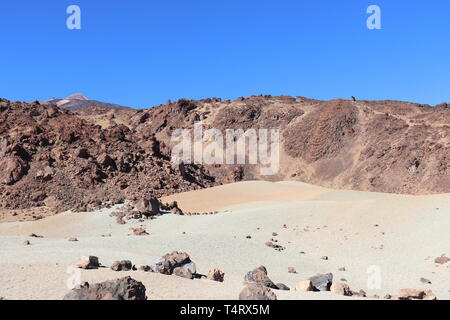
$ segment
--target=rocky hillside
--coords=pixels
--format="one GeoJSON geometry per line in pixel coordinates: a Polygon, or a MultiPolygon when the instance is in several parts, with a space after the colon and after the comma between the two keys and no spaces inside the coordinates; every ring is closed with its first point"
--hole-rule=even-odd
{"type": "Polygon", "coordinates": [[[74,111],[75,110],[81,110],[87,108],[94,107],[98,107],[116,110],[130,109],[127,107],[115,104],[103,102],[95,100],[88,99],[88,98],[81,94],[74,94],[64,99],[59,99],[55,98],[42,102],[42,104],[56,105],[61,108],[74,111]]]}
{"type": "Polygon", "coordinates": [[[150,132],[169,145],[173,128],[191,128],[194,121],[203,117],[205,128],[232,129],[263,128],[278,128],[281,132],[280,172],[274,176],[261,176],[259,166],[246,165],[242,166],[216,165],[206,167],[218,181],[261,179],[272,180],[296,180],[333,188],[411,194],[450,193],[450,107],[446,104],[432,106],[396,101],[354,101],[342,100],[320,101],[299,97],[288,97],[255,96],[232,101],[222,101],[218,99],[207,99],[200,101],[181,101],[139,112],[128,122],[138,132],[150,132]]]}
{"type": "Polygon", "coordinates": [[[207,187],[215,184],[214,179],[199,167],[186,165],[174,167],[170,163],[168,154],[164,152],[164,145],[149,132],[143,130],[138,133],[123,125],[115,124],[105,128],[91,123],[64,109],[49,105],[42,105],[38,102],[28,104],[8,101],[3,99],[0,102],[0,187],[0,209],[21,209],[47,206],[58,212],[70,209],[77,211],[90,210],[129,200],[161,196],[184,191],[207,187]]]}
{"type": "Polygon", "coordinates": [[[115,110],[99,107],[84,108],[72,112],[52,105],[17,103],[0,100],[0,208],[16,209],[47,206],[59,211],[70,209],[87,210],[118,202],[152,196],[160,196],[229,182],[254,179],[281,180],[297,180],[327,187],[371,191],[412,194],[450,193],[450,109],[448,105],[429,106],[397,101],[351,101],[343,100],[321,101],[298,97],[253,96],[232,101],[213,98],[198,101],[182,100],[145,110],[115,110]],[[279,173],[273,176],[261,176],[258,165],[183,165],[175,167],[170,163],[171,137],[175,129],[192,127],[202,117],[205,128],[229,129],[272,128],[280,129],[281,149],[279,173]]]}

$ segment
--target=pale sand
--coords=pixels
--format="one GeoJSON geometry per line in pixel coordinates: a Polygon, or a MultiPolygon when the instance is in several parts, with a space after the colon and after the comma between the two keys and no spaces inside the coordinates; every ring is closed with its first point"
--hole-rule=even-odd
{"type": "MultiPolygon", "coordinates": [[[[175,250],[189,252],[200,273],[206,274],[210,268],[219,268],[225,272],[225,283],[204,280],[189,280],[177,277],[135,271],[129,272],[115,272],[108,269],[81,271],[81,280],[92,282],[107,280],[129,275],[145,283],[150,299],[236,299],[241,289],[244,273],[260,265],[266,266],[272,281],[284,283],[292,288],[298,282],[318,273],[333,272],[336,281],[344,277],[353,290],[364,290],[371,295],[395,294],[402,288],[430,289],[441,299],[450,299],[448,276],[450,264],[436,265],[432,260],[445,252],[450,257],[450,195],[409,196],[325,189],[301,183],[244,182],[167,197],[163,201],[176,200],[185,211],[199,212],[219,210],[220,214],[201,216],[184,216],[166,215],[141,223],[134,221],[119,226],[109,214],[112,209],[82,214],[66,213],[33,222],[0,224],[0,297],[12,299],[61,299],[68,290],[66,282],[70,275],[66,273],[67,267],[76,262],[81,255],[97,255],[102,264],[108,266],[115,260],[128,259],[137,264],[150,264],[156,257],[175,250]],[[373,265],[377,266],[381,272],[381,289],[367,289],[367,268],[373,265]],[[272,237],[272,232],[278,233],[277,240],[286,250],[278,252],[264,245],[272,237]],[[150,236],[130,236],[130,228],[143,225],[150,236]],[[287,267],[295,267],[298,273],[293,275],[287,272],[287,267]],[[420,283],[421,276],[431,280],[431,285],[420,283]],[[32,232],[46,238],[28,238],[32,232]],[[79,242],[66,241],[71,236],[77,237],[79,242]],[[24,240],[31,240],[32,246],[23,246],[24,240]],[[338,271],[338,267],[345,267],[347,271],[338,271]],[[329,260],[321,260],[321,256],[328,256],[329,260]],[[101,237],[109,233],[113,237],[101,237]]],[[[275,291],[279,299],[340,299],[345,298],[329,293],[304,293],[293,291],[275,291]]]]}

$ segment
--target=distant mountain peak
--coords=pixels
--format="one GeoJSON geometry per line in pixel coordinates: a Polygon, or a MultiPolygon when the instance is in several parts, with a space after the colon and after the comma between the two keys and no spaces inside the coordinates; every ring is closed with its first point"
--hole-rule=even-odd
{"type": "Polygon", "coordinates": [[[128,107],[122,106],[120,105],[93,100],[88,99],[87,97],[80,93],[76,93],[71,95],[64,99],[59,99],[55,98],[42,102],[45,104],[53,104],[65,109],[72,110],[77,110],[84,109],[92,107],[99,107],[103,108],[116,110],[129,109],[128,107]]]}
{"type": "Polygon", "coordinates": [[[67,100],[82,100],[86,101],[89,100],[87,97],[80,93],[76,93],[71,95],[64,99],[67,100]]]}

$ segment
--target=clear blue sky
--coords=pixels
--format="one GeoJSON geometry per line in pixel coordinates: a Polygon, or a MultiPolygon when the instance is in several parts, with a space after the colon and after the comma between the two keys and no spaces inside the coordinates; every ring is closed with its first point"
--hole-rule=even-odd
{"type": "Polygon", "coordinates": [[[170,1],[140,0],[117,1],[107,0],[17,0],[0,2],[0,97],[27,101],[67,96],[80,91],[89,98],[136,107],[148,107],[183,97],[196,99],[208,97],[234,98],[253,94],[298,95],[322,99],[355,96],[360,99],[395,99],[434,104],[450,100],[450,1],[446,0],[307,0],[226,0],[174,0],[170,1]],[[82,12],[82,30],[68,30],[66,26],[66,8],[72,4],[80,5],[82,12]],[[368,30],[366,26],[366,8],[372,4],[380,5],[382,12],[382,30],[368,30]]]}

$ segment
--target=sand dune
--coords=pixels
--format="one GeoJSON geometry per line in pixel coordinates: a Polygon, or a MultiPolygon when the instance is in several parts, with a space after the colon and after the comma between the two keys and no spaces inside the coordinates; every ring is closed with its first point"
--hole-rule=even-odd
{"type": "MultiPolygon", "coordinates": [[[[439,299],[450,299],[448,276],[450,264],[438,265],[433,262],[434,258],[444,253],[450,254],[450,194],[423,196],[410,196],[363,192],[331,190],[296,182],[254,182],[238,183],[165,197],[163,201],[176,200],[185,211],[200,212],[217,210],[220,214],[203,216],[184,216],[166,215],[141,223],[134,221],[119,226],[109,214],[112,208],[92,213],[66,213],[33,222],[0,224],[0,296],[12,299],[61,299],[67,291],[67,268],[83,255],[96,255],[106,267],[115,260],[128,259],[138,264],[150,264],[156,257],[175,250],[188,251],[200,272],[206,274],[210,268],[219,268],[225,272],[225,283],[203,280],[187,280],[179,277],[140,272],[117,272],[107,269],[81,271],[82,281],[101,281],[129,274],[146,285],[150,299],[236,299],[242,287],[243,276],[248,271],[260,265],[266,265],[270,278],[275,282],[281,282],[293,288],[297,282],[318,273],[333,272],[336,281],[344,277],[353,290],[363,289],[370,295],[396,294],[401,288],[431,289],[439,299]],[[369,271],[375,269],[380,271],[381,288],[368,288],[369,271]],[[131,236],[130,228],[143,225],[151,233],[147,236],[131,236]],[[265,241],[275,238],[286,250],[279,252],[265,246],[265,241]],[[45,238],[28,238],[29,233],[41,234],[45,238]],[[67,237],[77,236],[79,242],[68,242],[67,237]],[[297,274],[287,273],[288,267],[295,267],[297,274]],[[31,240],[32,246],[23,246],[23,240],[31,240]],[[422,277],[430,280],[432,284],[420,283],[422,277]],[[328,260],[322,260],[321,256],[328,256],[328,260]],[[337,271],[344,266],[347,271],[337,271]],[[112,237],[101,237],[108,234],[112,237]]],[[[342,299],[343,297],[327,293],[302,293],[294,291],[275,291],[279,299],[342,299]]]]}

